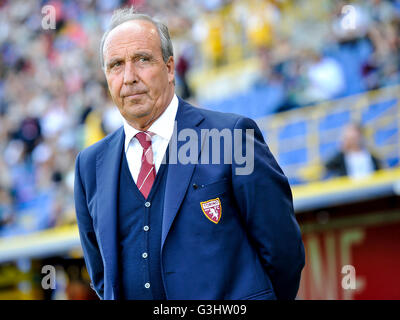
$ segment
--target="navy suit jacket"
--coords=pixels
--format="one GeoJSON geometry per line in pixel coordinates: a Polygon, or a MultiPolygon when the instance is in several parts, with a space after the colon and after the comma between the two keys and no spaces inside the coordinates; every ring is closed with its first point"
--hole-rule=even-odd
{"type": "MultiPolygon", "coordinates": [[[[200,137],[190,150],[196,154],[196,159],[200,159],[205,150],[204,143],[206,135],[201,136],[203,129],[238,131],[243,143],[249,136],[237,129],[254,129],[254,168],[251,174],[238,175],[236,169],[244,166],[233,161],[215,161],[209,164],[201,162],[169,164],[164,202],[160,254],[163,283],[167,299],[294,299],[297,293],[302,269],[305,263],[304,250],[300,230],[294,215],[291,192],[287,179],[270,152],[256,123],[252,120],[239,115],[211,111],[194,107],[179,99],[174,136],[178,137],[176,150],[187,150],[189,135],[182,129],[189,128],[200,137]],[[221,206],[219,223],[212,222],[203,211],[201,203],[217,198],[221,206]]],[[[93,288],[101,299],[118,299],[120,295],[117,244],[117,196],[121,152],[124,142],[124,131],[123,127],[81,152],[76,159],[75,188],[75,202],[79,232],[85,260],[93,288]]],[[[232,146],[230,152],[234,152],[238,145],[237,140],[232,146]]],[[[220,158],[224,156],[222,141],[220,158]]],[[[241,152],[246,153],[244,142],[241,152]]]]}

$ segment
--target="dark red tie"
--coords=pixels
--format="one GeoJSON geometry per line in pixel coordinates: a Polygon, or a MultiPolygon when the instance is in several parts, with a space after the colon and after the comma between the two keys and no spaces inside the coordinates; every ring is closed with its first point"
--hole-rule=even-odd
{"type": "Polygon", "coordinates": [[[141,166],[137,181],[137,185],[140,191],[146,199],[147,199],[156,176],[155,167],[153,161],[153,153],[151,145],[151,139],[152,133],[146,131],[144,132],[140,132],[136,134],[136,137],[143,148],[143,151],[141,161],[141,166]]]}

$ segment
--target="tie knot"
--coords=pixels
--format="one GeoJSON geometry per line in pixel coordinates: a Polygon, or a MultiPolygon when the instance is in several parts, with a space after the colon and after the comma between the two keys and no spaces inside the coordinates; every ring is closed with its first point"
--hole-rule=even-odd
{"type": "Polygon", "coordinates": [[[141,145],[143,149],[147,150],[151,145],[151,136],[154,135],[150,132],[146,131],[142,132],[138,132],[136,135],[136,137],[141,145]]]}

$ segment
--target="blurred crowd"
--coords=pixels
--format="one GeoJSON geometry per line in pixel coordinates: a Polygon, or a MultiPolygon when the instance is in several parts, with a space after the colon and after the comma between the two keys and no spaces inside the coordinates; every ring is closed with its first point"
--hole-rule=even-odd
{"type": "Polygon", "coordinates": [[[253,88],[265,89],[264,100],[269,100],[263,108],[265,113],[284,111],[295,108],[374,89],[400,82],[400,0],[332,1],[302,0],[284,1],[266,1],[250,0],[248,1],[209,1],[221,4],[217,9],[203,12],[192,27],[193,40],[202,56],[195,66],[220,66],[251,57],[258,57],[260,67],[252,84],[253,88]]]}
{"type": "Polygon", "coordinates": [[[13,235],[75,222],[73,199],[74,160],[79,151],[121,126],[120,115],[110,99],[98,56],[100,39],[115,8],[126,5],[134,5],[139,11],[151,14],[167,24],[173,39],[177,81],[177,93],[184,98],[196,101],[197,93],[191,87],[188,74],[195,71],[215,69],[249,58],[258,58],[261,68],[253,83],[255,87],[272,88],[277,112],[400,82],[400,57],[399,42],[400,0],[376,0],[357,1],[277,0],[170,0],[166,1],[148,0],[90,0],[44,1],[0,0],[0,169],[0,236],[13,235]],[[56,13],[55,29],[43,29],[42,24],[44,5],[53,5],[56,13]]]}

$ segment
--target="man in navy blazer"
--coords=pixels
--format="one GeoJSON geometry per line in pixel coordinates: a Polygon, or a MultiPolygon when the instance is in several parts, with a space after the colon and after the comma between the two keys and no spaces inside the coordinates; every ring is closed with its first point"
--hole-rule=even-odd
{"type": "Polygon", "coordinates": [[[174,90],[174,63],[170,38],[166,27],[148,16],[136,13],[131,8],[114,12],[110,28],[103,37],[100,54],[111,96],[124,118],[124,126],[79,154],[76,161],[75,200],[78,225],[85,260],[93,288],[101,299],[295,299],[304,262],[304,249],[299,228],[294,215],[291,192],[287,179],[271,154],[256,123],[252,120],[238,115],[215,112],[197,108],[176,97],[174,90]],[[153,164],[156,174],[149,193],[143,193],[137,184],[143,165],[137,159],[146,159],[147,150],[138,143],[138,132],[147,132],[154,152],[153,164]],[[213,139],[219,134],[225,138],[222,144],[213,139]]]}

